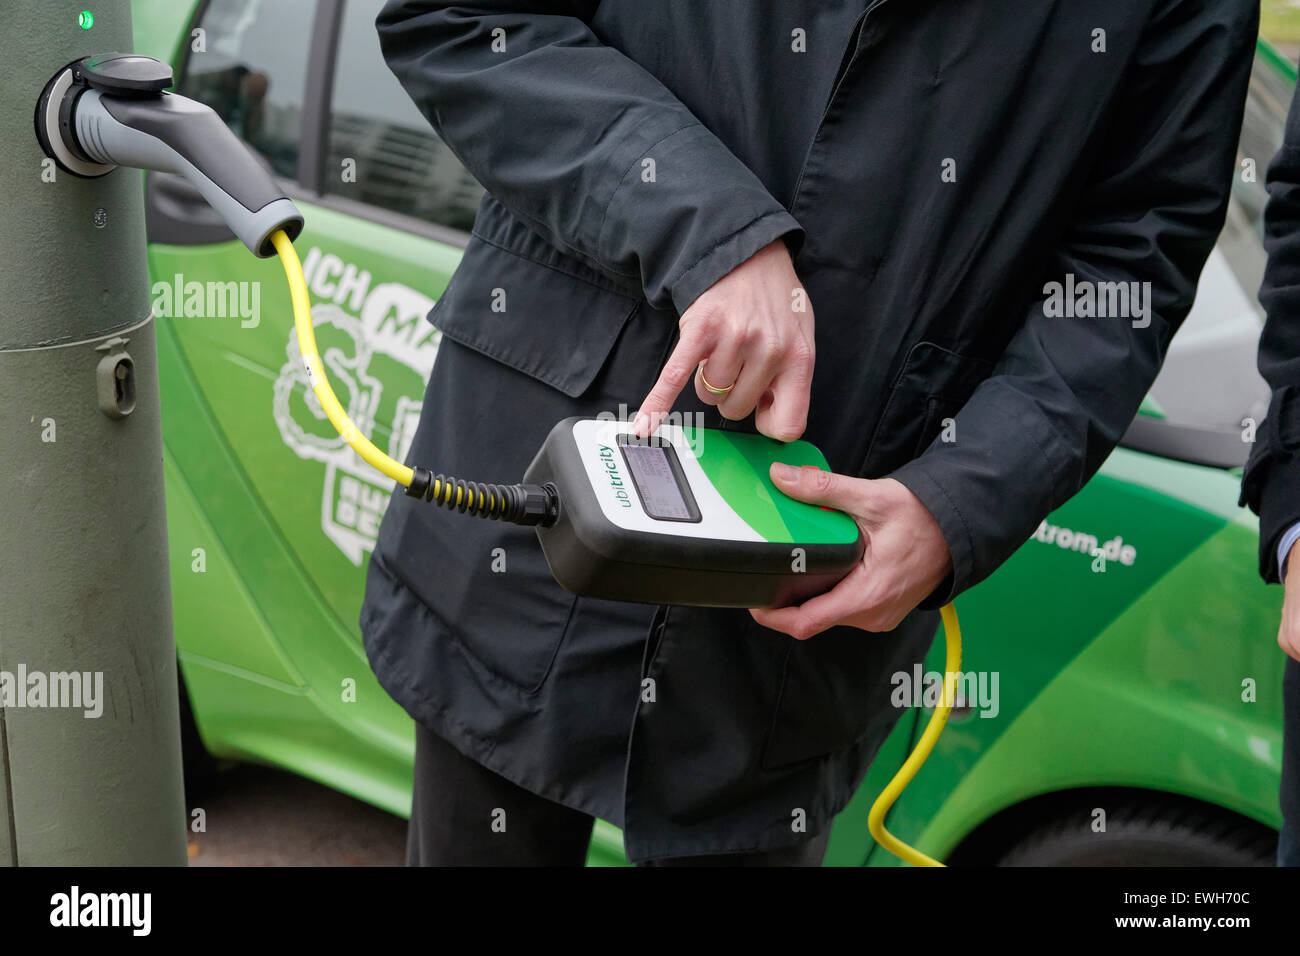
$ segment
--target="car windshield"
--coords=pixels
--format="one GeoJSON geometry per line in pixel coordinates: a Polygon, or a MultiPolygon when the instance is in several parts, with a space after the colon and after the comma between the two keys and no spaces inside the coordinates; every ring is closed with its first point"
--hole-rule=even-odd
{"type": "Polygon", "coordinates": [[[1265,178],[1268,163],[1281,145],[1287,113],[1294,87],[1293,75],[1272,51],[1261,47],[1253,71],[1239,147],[1231,200],[1223,232],[1202,274],[1194,307],[1170,346],[1164,367],[1153,386],[1143,409],[1145,414],[1190,431],[1240,434],[1246,419],[1261,420],[1267,408],[1270,390],[1256,369],[1256,351],[1264,315],[1256,297],[1264,274],[1263,213],[1267,197],[1265,178]]]}

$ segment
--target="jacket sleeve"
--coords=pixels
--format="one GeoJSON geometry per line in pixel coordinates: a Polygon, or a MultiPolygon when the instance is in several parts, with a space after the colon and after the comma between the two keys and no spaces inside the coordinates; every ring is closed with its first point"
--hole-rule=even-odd
{"type": "Polygon", "coordinates": [[[1283,144],[1270,166],[1267,179],[1269,198],[1265,211],[1265,247],[1269,255],[1260,297],[1267,315],[1259,346],[1258,367],[1273,391],[1268,411],[1260,424],[1243,479],[1241,502],[1260,515],[1260,572],[1266,581],[1277,582],[1280,576],[1277,548],[1282,536],[1300,519],[1300,97],[1292,101],[1283,144]]]}
{"type": "Polygon", "coordinates": [[[1224,222],[1257,27],[1258,5],[1236,0],[1210,4],[1172,0],[1152,15],[1113,103],[1108,128],[1065,234],[1048,260],[1042,283],[1066,281],[1149,283],[1148,318],[1052,318],[1038,300],[991,373],[955,418],[955,442],[934,442],[921,456],[892,473],[934,514],[952,554],[953,574],[920,606],[933,609],[990,574],[1029,538],[1042,519],[1083,487],[1119,441],[1158,372],[1169,341],[1191,307],[1199,274],[1224,222]]]}
{"type": "Polygon", "coordinates": [[[376,19],[383,54],[394,74],[446,144],[490,193],[554,246],[607,274],[638,282],[651,305],[683,311],[700,293],[774,239],[802,240],[798,223],[735,155],[653,76],[616,49],[602,43],[588,25],[599,0],[472,0],[462,3],[433,0],[390,0],[376,19]]]}

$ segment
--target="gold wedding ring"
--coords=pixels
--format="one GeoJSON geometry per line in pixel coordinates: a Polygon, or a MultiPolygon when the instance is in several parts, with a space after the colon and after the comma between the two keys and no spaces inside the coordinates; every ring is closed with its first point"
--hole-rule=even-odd
{"type": "Polygon", "coordinates": [[[717,395],[726,395],[734,388],[735,382],[724,387],[720,388],[711,384],[705,376],[702,364],[699,369],[699,374],[703,385],[706,390],[712,394],[717,395]]]}

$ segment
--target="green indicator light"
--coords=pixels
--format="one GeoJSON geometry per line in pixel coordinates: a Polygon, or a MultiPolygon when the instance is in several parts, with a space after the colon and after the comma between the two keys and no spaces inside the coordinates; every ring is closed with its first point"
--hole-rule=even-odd
{"type": "Polygon", "coordinates": [[[79,15],[79,26],[84,30],[88,30],[92,28],[94,24],[94,17],[92,12],[88,10],[82,10],[79,15]]]}

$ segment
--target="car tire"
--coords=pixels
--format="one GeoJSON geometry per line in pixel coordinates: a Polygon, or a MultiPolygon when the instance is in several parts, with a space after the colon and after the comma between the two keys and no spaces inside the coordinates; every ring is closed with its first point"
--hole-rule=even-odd
{"type": "Polygon", "coordinates": [[[1209,809],[1154,802],[1106,807],[1106,830],[1100,833],[1093,830],[1094,809],[1084,808],[1037,828],[999,859],[997,866],[1173,866],[1196,867],[1235,866],[1272,866],[1276,851],[1276,833],[1257,824],[1209,809]]]}

